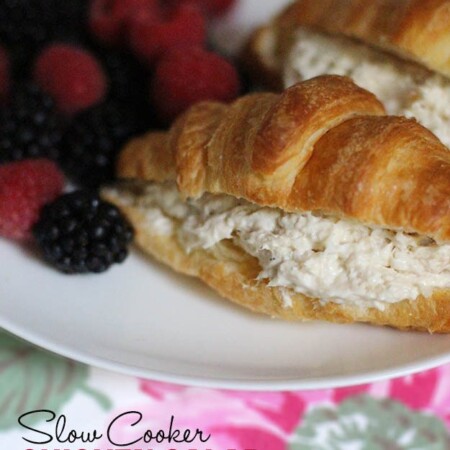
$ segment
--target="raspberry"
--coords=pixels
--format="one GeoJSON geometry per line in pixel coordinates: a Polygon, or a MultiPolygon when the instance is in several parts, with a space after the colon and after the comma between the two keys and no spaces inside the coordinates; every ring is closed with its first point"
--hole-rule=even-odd
{"type": "Polygon", "coordinates": [[[127,41],[128,37],[131,20],[135,17],[145,17],[145,21],[154,21],[159,20],[160,10],[158,0],[93,0],[91,5],[89,23],[91,31],[97,39],[106,44],[113,46],[123,44],[127,41]]]}
{"type": "Polygon", "coordinates": [[[45,259],[61,271],[65,273],[81,273],[92,272],[96,273],[105,272],[113,263],[122,263],[128,255],[128,246],[133,238],[133,230],[117,208],[113,205],[101,200],[97,195],[88,191],[76,191],[59,197],[55,202],[46,205],[43,209],[39,221],[33,229],[33,233],[45,259]]]}
{"type": "Polygon", "coordinates": [[[152,65],[157,59],[161,55],[167,50],[180,45],[197,45],[201,46],[205,43],[206,35],[206,21],[204,16],[198,8],[190,4],[182,4],[172,10],[166,11],[166,15],[162,21],[157,23],[149,21],[144,17],[135,17],[131,24],[130,35],[130,44],[135,54],[149,65],[152,65]]]}
{"type": "Polygon", "coordinates": [[[101,66],[91,53],[81,48],[65,44],[53,44],[41,53],[36,62],[34,69],[34,77],[39,86],[52,97],[60,111],[70,114],[74,114],[90,107],[98,103],[105,97],[107,89],[107,79],[101,66]]]}
{"type": "Polygon", "coordinates": [[[236,4],[236,0],[172,0],[174,4],[188,3],[195,4],[204,10],[206,14],[212,17],[217,17],[221,16],[225,14],[236,4]]]}
{"type": "Polygon", "coordinates": [[[8,95],[10,87],[10,64],[8,55],[5,49],[0,46],[0,102],[5,100],[8,95]]]}
{"type": "Polygon", "coordinates": [[[61,172],[55,164],[49,160],[43,159],[36,159],[10,163],[0,166],[0,235],[14,239],[24,239],[29,237],[31,229],[38,219],[39,213],[42,206],[59,196],[63,188],[64,178],[61,172]]]}
{"type": "Polygon", "coordinates": [[[151,86],[151,94],[160,119],[164,122],[169,122],[196,102],[204,100],[214,100],[227,102],[236,98],[240,89],[240,82],[238,74],[234,66],[218,54],[194,47],[184,48],[180,47],[167,52],[158,63],[151,86]]]}

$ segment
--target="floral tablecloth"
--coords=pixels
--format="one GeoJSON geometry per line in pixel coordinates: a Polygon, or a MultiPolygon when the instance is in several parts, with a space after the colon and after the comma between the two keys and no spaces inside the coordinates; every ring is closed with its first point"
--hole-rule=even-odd
{"type": "Polygon", "coordinates": [[[206,389],[169,384],[119,375],[83,365],[46,352],[5,333],[0,333],[0,450],[50,449],[105,450],[118,448],[164,450],[307,450],[382,450],[415,449],[438,450],[450,448],[450,365],[407,377],[355,387],[314,391],[274,392],[250,392],[206,389]],[[188,439],[175,438],[175,431],[188,439]]]}

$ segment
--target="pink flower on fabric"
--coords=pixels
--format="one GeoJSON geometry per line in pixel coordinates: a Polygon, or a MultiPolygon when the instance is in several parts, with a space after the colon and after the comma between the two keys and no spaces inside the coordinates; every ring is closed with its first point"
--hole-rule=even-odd
{"type": "Polygon", "coordinates": [[[428,371],[392,380],[390,384],[389,397],[392,399],[397,400],[405,404],[414,409],[421,410],[432,406],[435,395],[439,382],[439,372],[436,370],[430,370],[428,371]]]}
{"type": "Polygon", "coordinates": [[[333,399],[334,403],[339,403],[347,399],[347,398],[366,393],[370,390],[370,384],[365,384],[363,385],[352,386],[350,387],[338,388],[333,391],[333,399]]]}
{"type": "MultiPolygon", "coordinates": [[[[150,381],[141,381],[141,390],[147,397],[142,403],[125,409],[142,412],[143,418],[139,424],[131,427],[132,417],[127,417],[115,423],[111,436],[116,443],[130,443],[150,429],[156,432],[160,429],[167,430],[171,416],[174,416],[174,426],[179,429],[202,430],[205,436],[212,435],[206,445],[198,439],[188,444],[178,444],[173,446],[178,450],[188,450],[194,448],[210,448],[216,450],[238,449],[277,450],[286,450],[289,438],[298,426],[305,411],[316,404],[330,403],[331,390],[304,392],[251,392],[207,389],[180,386],[150,381]]],[[[167,443],[159,444],[152,442],[151,448],[155,450],[167,450],[167,443]]]]}

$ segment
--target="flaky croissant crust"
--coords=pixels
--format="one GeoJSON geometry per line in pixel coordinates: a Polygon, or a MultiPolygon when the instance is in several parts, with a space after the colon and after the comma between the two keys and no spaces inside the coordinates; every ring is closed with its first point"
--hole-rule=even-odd
{"type": "Polygon", "coordinates": [[[356,86],[348,77],[323,76],[297,84],[279,95],[266,93],[253,94],[243,97],[230,105],[210,102],[197,104],[181,117],[167,133],[150,133],[131,142],[119,156],[118,175],[123,178],[159,181],[176,180],[181,194],[186,197],[198,197],[205,192],[230,194],[264,206],[278,207],[291,212],[316,211],[391,229],[397,229],[429,236],[439,241],[450,241],[450,153],[433,134],[413,120],[397,117],[385,116],[383,106],[372,94],[356,86]]]}

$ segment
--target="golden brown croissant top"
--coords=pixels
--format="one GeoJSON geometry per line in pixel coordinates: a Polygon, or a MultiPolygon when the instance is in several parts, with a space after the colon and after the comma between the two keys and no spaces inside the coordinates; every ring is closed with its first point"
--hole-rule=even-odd
{"type": "Polygon", "coordinates": [[[450,77],[450,0],[297,0],[282,13],[271,26],[277,34],[278,52],[284,52],[289,46],[288,42],[292,37],[292,30],[302,26],[308,26],[328,33],[341,34],[359,39],[367,43],[393,52],[405,58],[414,60],[433,70],[450,77]]]}
{"type": "Polygon", "coordinates": [[[168,133],[152,133],[131,142],[120,155],[117,169],[120,177],[155,181],[176,180],[180,191],[185,196],[199,197],[203,192],[222,193],[244,198],[261,205],[279,207],[287,211],[317,211],[350,218],[369,224],[419,233],[443,241],[450,241],[450,153],[433,134],[413,120],[385,115],[381,104],[372,94],[358,87],[348,78],[336,76],[323,76],[294,85],[280,95],[263,93],[245,96],[230,105],[208,102],[195,105],[177,121],[168,133]]]}

